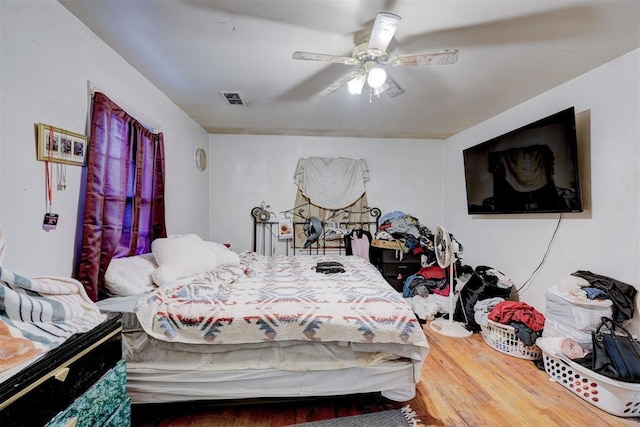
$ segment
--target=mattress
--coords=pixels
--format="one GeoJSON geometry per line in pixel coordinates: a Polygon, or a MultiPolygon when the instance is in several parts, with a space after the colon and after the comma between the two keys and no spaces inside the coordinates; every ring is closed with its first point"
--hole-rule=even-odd
{"type": "Polygon", "coordinates": [[[418,381],[422,362],[413,359],[347,343],[314,343],[298,342],[266,343],[262,345],[207,345],[166,343],[149,336],[143,331],[130,331],[123,334],[123,356],[127,360],[128,378],[127,392],[133,403],[149,403],[185,401],[272,397],[322,396],[372,392],[381,392],[389,399],[403,401],[409,400],[415,396],[414,384],[418,381]]]}

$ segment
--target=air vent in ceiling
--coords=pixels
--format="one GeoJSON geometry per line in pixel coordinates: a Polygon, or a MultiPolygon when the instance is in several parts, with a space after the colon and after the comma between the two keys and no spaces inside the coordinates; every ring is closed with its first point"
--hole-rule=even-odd
{"type": "Polygon", "coordinates": [[[229,105],[239,105],[243,106],[246,105],[245,103],[238,92],[222,91],[221,90],[221,94],[225,100],[229,105]]]}

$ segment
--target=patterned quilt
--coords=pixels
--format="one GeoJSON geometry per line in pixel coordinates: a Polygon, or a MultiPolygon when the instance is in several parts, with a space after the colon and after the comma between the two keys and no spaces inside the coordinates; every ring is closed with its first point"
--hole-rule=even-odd
{"type": "Polygon", "coordinates": [[[286,341],[380,343],[408,344],[428,349],[428,343],[420,325],[411,309],[394,289],[386,283],[375,267],[363,259],[353,256],[315,256],[307,255],[267,257],[247,252],[240,254],[241,262],[239,267],[227,266],[221,267],[194,281],[161,287],[138,301],[135,311],[142,326],[149,335],[164,341],[188,343],[232,344],[286,341]],[[326,274],[317,273],[314,268],[318,262],[337,261],[344,265],[345,273],[326,274]]]}

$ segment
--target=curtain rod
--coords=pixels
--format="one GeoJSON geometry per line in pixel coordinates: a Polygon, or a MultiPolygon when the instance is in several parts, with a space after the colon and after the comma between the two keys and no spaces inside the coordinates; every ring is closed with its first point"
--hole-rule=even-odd
{"type": "MultiPolygon", "coordinates": [[[[126,104],[124,104],[118,101],[114,101],[129,114],[139,121],[143,126],[149,130],[154,133],[158,133],[162,131],[162,125],[156,121],[141,113],[138,113],[135,109],[131,108],[126,104]]],[[[110,98],[114,98],[109,92],[103,89],[98,87],[93,81],[88,80],[87,82],[89,94],[89,100],[90,104],[96,92],[102,92],[110,98]]]]}

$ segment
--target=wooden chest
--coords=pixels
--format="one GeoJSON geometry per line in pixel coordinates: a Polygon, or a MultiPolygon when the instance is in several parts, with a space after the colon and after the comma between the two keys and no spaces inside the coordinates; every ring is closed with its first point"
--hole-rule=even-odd
{"type": "Polygon", "coordinates": [[[0,425],[4,427],[13,426],[100,426],[104,425],[125,426],[130,425],[130,402],[126,395],[126,365],[122,359],[121,340],[121,314],[112,312],[106,321],[89,332],[72,336],[60,346],[52,350],[33,363],[0,384],[0,425]]]}

